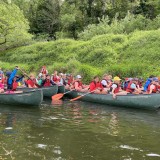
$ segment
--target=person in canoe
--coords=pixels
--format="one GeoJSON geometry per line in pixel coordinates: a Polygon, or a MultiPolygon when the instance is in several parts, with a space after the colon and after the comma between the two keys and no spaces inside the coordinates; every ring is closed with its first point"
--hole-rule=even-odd
{"type": "Polygon", "coordinates": [[[0,93],[4,93],[4,83],[2,81],[2,77],[0,77],[0,93]]]}
{"type": "Polygon", "coordinates": [[[58,73],[57,71],[54,71],[54,73],[51,78],[51,79],[54,83],[59,84],[60,80],[60,76],[59,78],[58,73]]]}
{"type": "Polygon", "coordinates": [[[147,90],[148,94],[154,93],[158,93],[158,87],[159,83],[157,82],[159,82],[158,78],[154,77],[152,80],[152,81],[149,85],[147,90]]]}
{"type": "Polygon", "coordinates": [[[67,85],[66,78],[66,74],[61,73],[60,76],[60,85],[62,85],[66,86],[67,85]]]}
{"type": "Polygon", "coordinates": [[[91,83],[90,82],[89,88],[90,92],[92,92],[98,94],[107,94],[107,93],[104,89],[100,81],[99,82],[99,77],[97,76],[96,75],[91,83]]]}
{"type": "Polygon", "coordinates": [[[109,79],[109,75],[105,74],[104,73],[103,78],[101,82],[102,85],[105,91],[108,92],[109,91],[112,84],[112,83],[109,79]]]}
{"type": "Polygon", "coordinates": [[[46,66],[42,66],[42,67],[41,71],[42,75],[47,75],[48,73],[47,68],[46,70],[46,66]]]}
{"type": "Polygon", "coordinates": [[[4,73],[1,67],[0,69],[0,79],[1,77],[3,83],[4,80],[4,73]]]}
{"type": "Polygon", "coordinates": [[[13,80],[12,90],[15,91],[16,91],[17,87],[19,86],[23,86],[23,81],[24,75],[21,76],[17,75],[16,75],[13,80]]]}
{"type": "Polygon", "coordinates": [[[50,75],[46,75],[46,77],[42,82],[42,86],[44,87],[48,87],[53,85],[57,85],[51,80],[50,75]]]}
{"type": "Polygon", "coordinates": [[[74,78],[72,74],[67,73],[66,75],[66,79],[65,80],[67,84],[66,83],[65,89],[71,89],[72,85],[74,82],[74,78]]]}
{"type": "Polygon", "coordinates": [[[37,84],[36,81],[35,77],[32,73],[30,76],[30,77],[26,82],[28,88],[38,88],[36,84],[37,84]]]}
{"type": "Polygon", "coordinates": [[[82,79],[81,75],[77,75],[76,78],[76,79],[73,83],[73,85],[71,89],[75,89],[76,91],[83,92],[87,92],[88,90],[88,86],[82,84],[82,79]]]}
{"type": "Polygon", "coordinates": [[[121,82],[120,84],[121,79],[117,76],[115,78],[114,76],[112,87],[111,85],[110,92],[113,96],[113,98],[116,98],[117,95],[127,95],[127,92],[122,90],[121,87],[121,82]]]}
{"type": "Polygon", "coordinates": [[[148,88],[148,87],[151,83],[152,82],[152,78],[156,77],[152,75],[150,76],[149,77],[146,81],[144,85],[144,89],[143,89],[146,93],[148,88]]]}
{"type": "Polygon", "coordinates": [[[139,89],[138,82],[138,78],[133,78],[129,83],[126,90],[128,93],[134,94],[138,94],[142,93],[142,89],[140,87],[139,89]]]}
{"type": "MultiPolygon", "coordinates": [[[[8,72],[8,73],[7,77],[8,75],[7,82],[7,89],[9,93],[15,91],[16,91],[16,90],[18,86],[18,82],[22,79],[23,79],[24,75],[20,77],[15,75],[17,74],[15,73],[17,73],[19,69],[17,65],[14,70],[12,72],[8,72]]],[[[17,91],[17,93],[21,92],[22,91],[17,91]]]]}
{"type": "Polygon", "coordinates": [[[38,84],[38,86],[42,86],[42,80],[43,82],[42,76],[43,76],[45,80],[46,76],[43,74],[41,73],[40,72],[36,78],[36,84],[38,84]]]}

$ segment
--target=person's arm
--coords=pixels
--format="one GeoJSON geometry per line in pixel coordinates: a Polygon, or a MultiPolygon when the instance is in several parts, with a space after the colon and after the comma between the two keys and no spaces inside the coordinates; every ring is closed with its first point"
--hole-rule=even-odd
{"type": "Polygon", "coordinates": [[[150,89],[148,94],[151,94],[154,88],[154,85],[152,85],[151,84],[150,89]]]}
{"type": "Polygon", "coordinates": [[[114,84],[110,87],[112,88],[111,94],[115,95],[115,93],[114,92],[117,87],[116,84],[114,84]]]}
{"type": "Polygon", "coordinates": [[[9,77],[8,82],[8,84],[12,84],[12,82],[18,70],[18,68],[16,68],[16,70],[15,68],[9,77]]]}
{"type": "Polygon", "coordinates": [[[22,76],[15,81],[18,82],[19,82],[23,80],[24,76],[25,75],[22,76]]]}
{"type": "Polygon", "coordinates": [[[50,80],[50,82],[52,85],[56,85],[56,83],[54,81],[50,80]]]}

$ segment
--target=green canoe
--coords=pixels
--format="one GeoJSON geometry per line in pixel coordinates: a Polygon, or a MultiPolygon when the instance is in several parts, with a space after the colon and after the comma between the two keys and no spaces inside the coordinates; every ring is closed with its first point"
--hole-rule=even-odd
{"type": "Polygon", "coordinates": [[[58,86],[58,93],[64,93],[65,91],[65,86],[63,84],[62,86],[58,86]]]}
{"type": "Polygon", "coordinates": [[[11,94],[1,93],[0,96],[0,103],[3,104],[18,105],[36,106],[38,106],[42,103],[43,97],[43,91],[41,90],[33,90],[29,91],[21,93],[9,93],[11,94]]]}
{"type": "MultiPolygon", "coordinates": [[[[91,102],[104,104],[109,105],[117,106],[122,107],[135,108],[152,109],[156,109],[160,108],[160,94],[145,94],[135,95],[130,94],[121,96],[117,96],[116,99],[113,99],[112,95],[108,94],[109,95],[99,94],[94,94],[90,93],[92,94],[88,94],[80,98],[79,100],[91,102]]],[[[87,94],[85,93],[74,91],[73,91],[66,94],[71,98],[75,98],[84,94],[87,94]]]]}
{"type": "MultiPolygon", "coordinates": [[[[58,86],[56,85],[55,85],[48,87],[34,88],[36,90],[37,90],[41,89],[43,92],[43,96],[49,98],[50,98],[54,95],[57,94],[58,90],[58,86]]],[[[30,88],[26,87],[24,88],[19,88],[16,90],[28,91],[33,90],[33,88],[30,88]]]]}

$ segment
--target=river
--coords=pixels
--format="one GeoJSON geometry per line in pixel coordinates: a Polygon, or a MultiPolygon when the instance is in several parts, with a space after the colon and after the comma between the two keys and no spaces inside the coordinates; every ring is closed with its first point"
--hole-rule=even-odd
{"type": "Polygon", "coordinates": [[[129,109],[82,102],[78,101],[70,102],[68,100],[53,102],[46,99],[40,107],[41,108],[36,108],[17,106],[0,105],[0,159],[31,160],[153,160],[160,160],[160,112],[156,111],[150,111],[134,109],[129,109]]]}

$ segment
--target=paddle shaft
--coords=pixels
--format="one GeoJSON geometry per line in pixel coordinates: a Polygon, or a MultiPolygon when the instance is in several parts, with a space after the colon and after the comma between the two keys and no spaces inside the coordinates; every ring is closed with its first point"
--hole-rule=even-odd
{"type": "Polygon", "coordinates": [[[64,95],[75,90],[75,89],[68,91],[62,94],[64,95]]]}
{"type": "Polygon", "coordinates": [[[23,70],[19,68],[20,71],[30,79],[30,78],[23,70]]]}
{"type": "Polygon", "coordinates": [[[92,91],[85,94],[81,95],[82,97],[89,94],[94,92],[95,90],[92,91]]]}
{"type": "Polygon", "coordinates": [[[87,93],[77,97],[70,100],[70,101],[74,101],[81,98],[81,97],[85,97],[84,96],[94,92],[95,90],[92,91],[87,93]]]}

